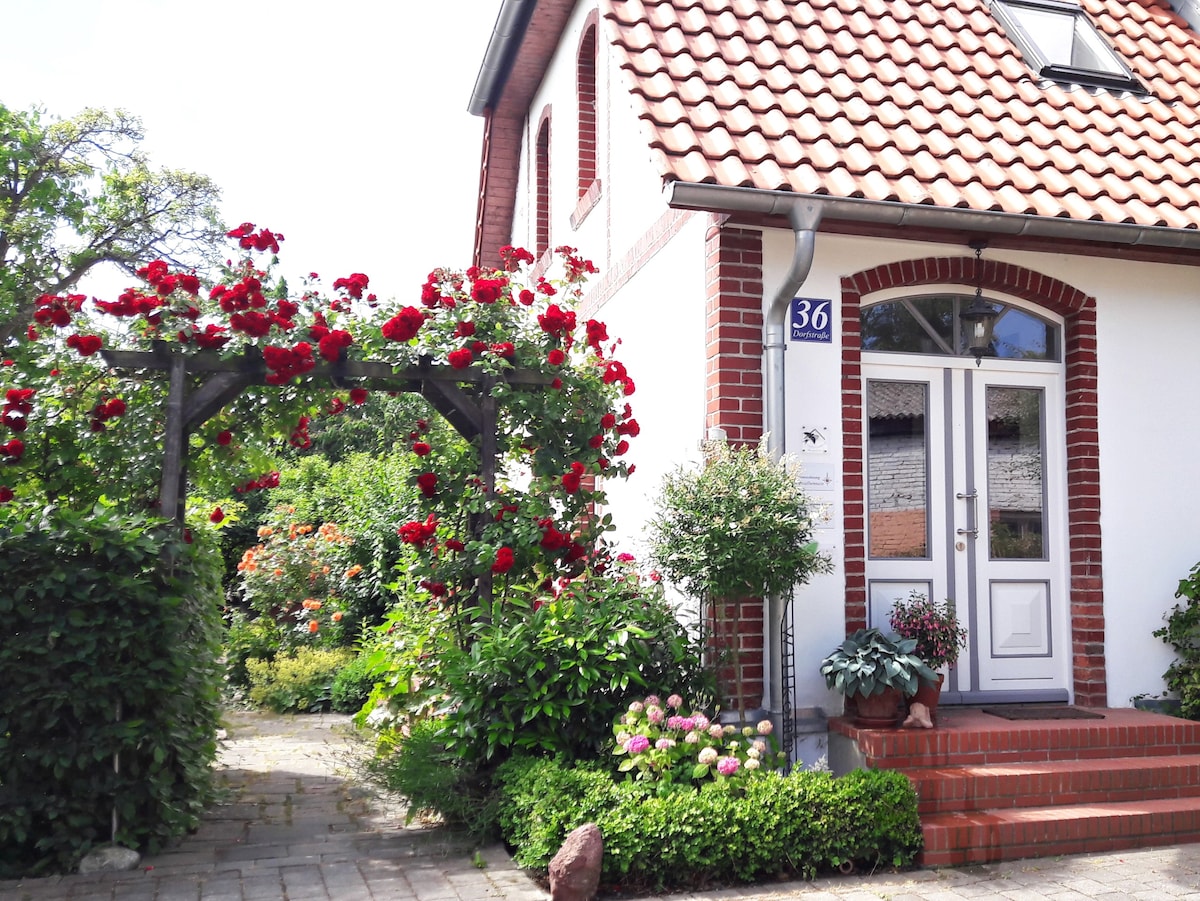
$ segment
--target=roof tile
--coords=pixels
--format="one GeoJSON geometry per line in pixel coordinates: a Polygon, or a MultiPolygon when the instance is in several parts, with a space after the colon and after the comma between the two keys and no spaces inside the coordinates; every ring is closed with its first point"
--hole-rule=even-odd
{"type": "Polygon", "coordinates": [[[1149,94],[1051,84],[1031,71],[981,0],[602,0],[605,19],[639,115],[650,129],[653,158],[664,178],[837,196],[1179,228],[1200,228],[1200,40],[1162,0],[1079,0],[1146,84],[1149,94]]]}

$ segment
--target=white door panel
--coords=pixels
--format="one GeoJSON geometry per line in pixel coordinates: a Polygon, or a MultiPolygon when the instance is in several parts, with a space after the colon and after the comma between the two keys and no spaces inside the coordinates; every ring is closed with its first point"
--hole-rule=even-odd
{"type": "Polygon", "coordinates": [[[936,359],[896,355],[864,354],[867,484],[868,615],[870,624],[886,629],[891,603],[915,590],[937,598],[952,598],[969,631],[969,643],[945,687],[966,701],[998,692],[1066,693],[1069,689],[1069,627],[1065,565],[1065,471],[1062,374],[1058,365],[989,359],[979,370],[970,359],[936,359]]]}

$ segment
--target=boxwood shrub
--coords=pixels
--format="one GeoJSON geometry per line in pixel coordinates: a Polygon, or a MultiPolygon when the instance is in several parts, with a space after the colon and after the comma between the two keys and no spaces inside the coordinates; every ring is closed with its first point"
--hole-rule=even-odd
{"type": "Polygon", "coordinates": [[[159,522],[100,508],[88,513],[48,509],[39,520],[0,528],[0,613],[7,633],[0,643],[0,832],[0,878],[68,869],[93,845],[113,839],[122,844],[151,851],[197,825],[200,812],[212,796],[221,673],[218,661],[220,573],[218,554],[167,536],[159,522]]]}
{"type": "Polygon", "coordinates": [[[599,764],[568,764],[518,756],[497,770],[501,830],[519,865],[544,873],[569,831],[586,822],[595,822],[604,838],[602,886],[623,891],[679,891],[732,882],[746,882],[790,876],[810,878],[821,872],[852,865],[861,868],[910,866],[922,846],[916,794],[906,776],[892,771],[860,770],[838,778],[826,772],[798,771],[786,776],[768,772],[738,788],[728,783],[707,783],[697,790],[682,785],[663,791],[642,781],[617,781],[599,764]]]}

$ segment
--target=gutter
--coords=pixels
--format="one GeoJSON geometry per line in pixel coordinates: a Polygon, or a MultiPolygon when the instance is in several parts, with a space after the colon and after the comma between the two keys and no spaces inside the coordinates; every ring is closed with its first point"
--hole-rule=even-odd
{"type": "MultiPolygon", "coordinates": [[[[796,239],[789,271],[767,306],[764,324],[764,429],[769,453],[778,460],[785,452],[785,388],[783,355],[787,347],[786,325],[791,301],[806,279],[813,263],[816,231],[822,219],[835,219],[893,226],[985,231],[994,234],[1040,237],[1200,251],[1200,230],[1063,219],[1018,214],[935,207],[919,204],[877,201],[672,181],[663,188],[668,208],[786,217],[796,239]]],[[[767,599],[767,620],[764,641],[767,662],[763,704],[778,727],[784,710],[780,639],[785,599],[773,596],[767,599]]]]}
{"type": "Polygon", "coordinates": [[[481,117],[499,96],[507,80],[536,5],[536,0],[503,0],[475,82],[467,110],[472,115],[481,117]]]}
{"type": "Polygon", "coordinates": [[[667,184],[664,190],[667,203],[672,208],[727,212],[744,212],[781,216],[796,202],[811,203],[819,209],[821,218],[865,222],[881,225],[983,231],[1000,235],[1043,237],[1139,246],[1200,250],[1200,230],[1070,219],[1001,212],[982,211],[898,202],[835,198],[825,195],[804,195],[787,192],[674,181],[667,184]]]}

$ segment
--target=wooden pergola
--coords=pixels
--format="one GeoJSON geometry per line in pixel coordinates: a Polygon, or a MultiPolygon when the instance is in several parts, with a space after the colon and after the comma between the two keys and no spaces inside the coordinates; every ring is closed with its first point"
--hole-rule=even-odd
{"type": "MultiPolygon", "coordinates": [[[[117,370],[167,372],[169,377],[162,471],[159,494],[160,512],[182,526],[186,502],[188,436],[248,388],[265,385],[268,372],[258,348],[248,348],[241,358],[222,358],[215,350],[188,354],[161,340],[149,351],[101,351],[106,364],[117,370]]],[[[322,362],[299,377],[306,382],[328,381],[332,387],[419,393],[468,441],[479,440],[481,467],[480,477],[489,496],[494,492],[498,452],[497,407],[492,388],[501,383],[541,390],[553,380],[542,373],[528,370],[513,370],[500,375],[486,373],[476,367],[456,369],[424,359],[414,366],[396,367],[386,362],[341,360],[335,363],[322,362]]]]}

